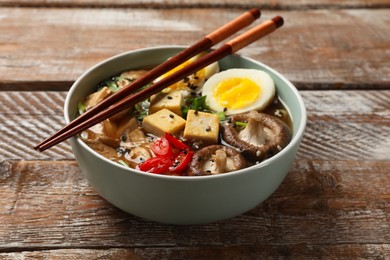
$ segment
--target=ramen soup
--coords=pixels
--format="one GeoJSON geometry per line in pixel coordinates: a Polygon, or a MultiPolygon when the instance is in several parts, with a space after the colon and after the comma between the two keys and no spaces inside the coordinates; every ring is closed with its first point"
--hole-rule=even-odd
{"type": "MultiPolygon", "coordinates": [[[[291,119],[281,100],[278,98],[272,78],[265,71],[250,69],[231,69],[219,72],[218,63],[214,63],[132,107],[82,132],[80,136],[91,148],[103,156],[124,166],[150,173],[185,176],[199,176],[225,173],[251,166],[269,158],[281,151],[291,141],[291,119]]],[[[96,91],[78,103],[79,114],[83,113],[138,78],[145,74],[146,70],[133,70],[124,72],[98,84],[96,91]]],[[[157,81],[197,58],[195,57],[157,79],[157,81]]]]}

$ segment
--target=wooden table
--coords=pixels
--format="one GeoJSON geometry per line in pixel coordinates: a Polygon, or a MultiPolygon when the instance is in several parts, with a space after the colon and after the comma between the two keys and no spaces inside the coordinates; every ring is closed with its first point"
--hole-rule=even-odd
{"type": "Polygon", "coordinates": [[[123,212],[99,197],[82,176],[67,142],[43,153],[33,151],[32,146],[64,125],[62,107],[66,92],[77,77],[91,65],[120,52],[158,45],[189,45],[202,36],[254,6],[252,0],[227,0],[223,1],[201,0],[192,1],[118,0],[111,1],[95,0],[18,0],[14,1],[0,0],[0,238],[0,259],[40,258],[55,259],[200,259],[260,259],[267,258],[290,259],[390,259],[390,0],[345,0],[341,1],[323,0],[268,0],[262,1],[263,19],[282,14],[286,23],[280,30],[244,49],[240,53],[272,66],[296,84],[304,99],[308,112],[307,130],[294,165],[279,189],[266,201],[254,209],[240,216],[213,224],[193,226],[175,226],[146,221],[123,212]]]}

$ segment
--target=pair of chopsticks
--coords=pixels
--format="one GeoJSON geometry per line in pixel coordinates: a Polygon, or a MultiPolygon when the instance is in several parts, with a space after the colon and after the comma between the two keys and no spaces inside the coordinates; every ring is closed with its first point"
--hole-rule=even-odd
{"type": "Polygon", "coordinates": [[[264,22],[231,40],[215,50],[203,56],[198,60],[192,63],[180,70],[160,80],[149,87],[135,93],[132,93],[155,79],[179,65],[190,58],[206,50],[247,26],[260,17],[261,13],[259,9],[255,8],[248,11],[211,33],[207,35],[202,39],[168,60],[152,69],[142,77],[136,80],[121,90],[110,96],[91,109],[87,111],[54,134],[33,148],[39,151],[43,151],[73,136],[78,134],[84,130],[144,100],[154,94],[207,66],[231,54],[261,38],[271,33],[283,25],[283,17],[277,16],[264,22]]]}

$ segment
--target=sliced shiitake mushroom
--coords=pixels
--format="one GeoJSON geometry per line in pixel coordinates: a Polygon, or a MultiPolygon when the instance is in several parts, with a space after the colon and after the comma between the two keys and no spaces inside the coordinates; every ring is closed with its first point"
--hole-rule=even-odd
{"type": "Polygon", "coordinates": [[[134,168],[139,164],[151,158],[151,152],[149,148],[140,146],[132,149],[129,152],[125,153],[124,157],[123,157],[130,167],[134,168]]]}
{"type": "Polygon", "coordinates": [[[231,117],[230,123],[222,125],[222,137],[225,142],[234,147],[238,148],[242,152],[244,156],[258,162],[270,157],[282,150],[290,141],[292,136],[290,128],[282,121],[273,116],[255,111],[251,111],[243,114],[238,114],[231,117]],[[247,125],[244,127],[237,126],[236,122],[241,122],[247,125]]]}
{"type": "Polygon", "coordinates": [[[192,161],[187,172],[187,175],[192,176],[197,176],[217,174],[229,172],[241,169],[246,166],[246,162],[244,158],[238,151],[233,148],[221,145],[212,145],[203,148],[195,153],[192,161]]]}
{"type": "Polygon", "coordinates": [[[141,128],[136,128],[136,129],[130,132],[124,132],[124,133],[121,137],[121,139],[120,146],[123,147],[131,149],[135,147],[137,147],[143,144],[146,144],[150,142],[149,138],[147,137],[141,128]]]}

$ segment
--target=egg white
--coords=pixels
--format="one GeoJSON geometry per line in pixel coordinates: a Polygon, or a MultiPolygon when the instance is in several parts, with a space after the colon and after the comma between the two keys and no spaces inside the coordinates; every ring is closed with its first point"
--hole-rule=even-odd
{"type": "Polygon", "coordinates": [[[269,74],[265,72],[260,70],[250,69],[230,69],[215,74],[206,81],[203,87],[202,91],[202,95],[206,95],[206,103],[211,110],[218,112],[224,111],[227,115],[237,114],[247,112],[252,110],[256,110],[260,111],[265,109],[272,101],[275,95],[275,85],[273,80],[269,74]],[[235,109],[231,108],[226,109],[223,105],[219,104],[214,95],[214,91],[220,82],[233,78],[237,78],[248,79],[255,83],[260,89],[260,94],[255,101],[247,105],[247,106],[235,109]]]}

